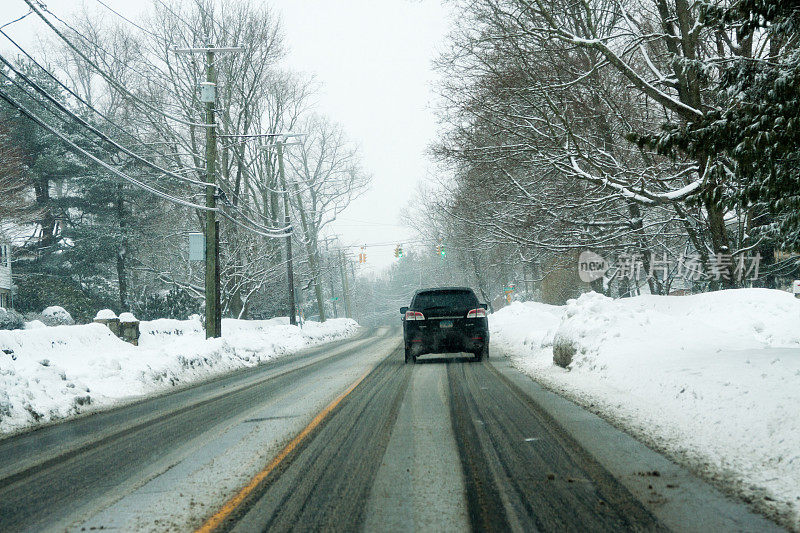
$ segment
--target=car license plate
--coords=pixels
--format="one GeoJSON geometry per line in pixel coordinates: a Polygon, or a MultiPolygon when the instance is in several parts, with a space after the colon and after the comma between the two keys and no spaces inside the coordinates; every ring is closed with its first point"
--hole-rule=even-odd
{"type": "Polygon", "coordinates": [[[451,320],[443,320],[439,322],[439,327],[442,329],[452,328],[453,326],[453,321],[451,320]]]}

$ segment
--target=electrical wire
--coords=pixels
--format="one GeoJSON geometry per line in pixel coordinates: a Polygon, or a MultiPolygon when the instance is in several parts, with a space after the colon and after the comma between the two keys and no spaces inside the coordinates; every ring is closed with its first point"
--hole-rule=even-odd
{"type": "MultiPolygon", "coordinates": [[[[103,47],[100,43],[85,36],[75,27],[48,8],[44,6],[43,10],[57,20],[79,38],[90,46],[106,54],[119,64],[125,64],[125,61],[121,60],[115,53],[103,47]]],[[[142,78],[155,85],[164,92],[170,92],[169,88],[164,85],[160,80],[158,76],[153,77],[131,65],[126,65],[130,70],[137,74],[142,78]]],[[[170,103],[158,102],[158,105],[163,107],[168,106],[175,107],[183,111],[184,107],[170,103]]],[[[165,73],[156,68],[157,73],[164,77],[165,73]]],[[[158,39],[162,39],[156,35],[150,33],[158,39]]]]}
{"type": "MultiPolygon", "coordinates": [[[[68,39],[39,9],[31,0],[23,0],[39,18],[43,20],[48,27],[77,54],[93,68],[114,87],[121,92],[150,110],[164,117],[179,123],[190,126],[203,127],[209,127],[209,124],[192,122],[168,113],[163,112],[151,104],[143,100],[129,91],[101,68],[68,39]]],[[[46,11],[57,18],[50,10],[46,11]]]]}
{"type": "Polygon", "coordinates": [[[122,172],[103,161],[76,144],[60,132],[53,128],[10,96],[0,89],[0,97],[26,117],[56,136],[68,145],[71,149],[92,160],[116,176],[144,190],[175,204],[205,211],[213,211],[219,213],[222,217],[247,230],[270,238],[285,238],[291,235],[291,231],[279,234],[266,232],[251,227],[237,220],[227,213],[218,208],[212,208],[187,201],[171,195],[146,184],[122,172]]]}
{"type": "MultiPolygon", "coordinates": [[[[0,28],[0,33],[30,61],[64,90],[90,110],[121,132],[143,146],[150,144],[140,140],[102,112],[98,110],[63,82],[40,63],[29,53],[10,36],[0,28]]],[[[165,157],[163,153],[157,152],[158,156],[165,157]]]]}
{"type": "Polygon", "coordinates": [[[27,13],[15,19],[0,26],[0,30],[1,30],[6,27],[16,23],[24,19],[32,13],[30,9],[27,13]]]}
{"type": "MultiPolygon", "coordinates": [[[[168,170],[164,169],[121,145],[80,117],[75,114],[32,80],[13,66],[7,59],[0,55],[0,61],[10,69],[25,82],[59,109],[101,139],[112,145],[118,150],[124,153],[138,161],[144,165],[167,176],[196,185],[205,186],[214,186],[214,184],[209,183],[182,176],[168,170]]],[[[0,72],[3,75],[19,87],[14,80],[4,73],[0,72]]]]}
{"type": "Polygon", "coordinates": [[[73,150],[97,163],[116,176],[144,190],[175,204],[206,211],[219,211],[219,208],[212,208],[194,203],[181,199],[155,188],[120,171],[79,146],[72,141],[65,135],[52,127],[22,105],[0,88],[0,98],[4,100],[22,114],[63,141],[73,150]]]}
{"type": "MultiPolygon", "coordinates": [[[[147,166],[164,174],[180,180],[203,186],[213,186],[223,190],[219,185],[203,182],[181,176],[160,167],[120,145],[85,121],[77,116],[24,74],[14,67],[10,62],[0,55],[0,60],[5,64],[18,76],[30,85],[39,93],[61,110],[102,139],[112,144],[118,149],[134,158],[147,166]]],[[[227,204],[243,218],[258,229],[258,234],[274,237],[285,237],[288,227],[277,228],[261,225],[245,215],[240,206],[227,204]]],[[[124,130],[91,106],[73,92],[67,88],[71,94],[77,97],[88,107],[124,132],[124,130]]],[[[66,87],[45,68],[36,62],[38,67],[46,72],[62,86],[66,87]]],[[[18,48],[29,57],[31,56],[8,36],[3,34],[18,48]]],[[[15,80],[4,74],[11,82],[24,91],[15,80]]],[[[228,216],[233,221],[242,226],[252,230],[252,229],[228,216]]]]}
{"type": "MultiPolygon", "coordinates": [[[[59,137],[75,150],[93,160],[114,174],[154,194],[174,203],[181,205],[219,212],[223,217],[248,230],[268,237],[283,238],[292,234],[291,226],[277,228],[261,225],[245,215],[240,206],[228,204],[232,209],[256,229],[241,222],[218,208],[209,208],[177,198],[124,174],[81,148],[42,121],[31,112],[3,93],[3,98],[32,120],[59,137]]],[[[220,186],[184,177],[162,168],[121,145],[76,115],[17,69],[1,55],[0,59],[16,74],[54,105],[103,140],[145,165],[167,176],[198,185],[215,187],[224,194],[224,190],[220,186]]],[[[35,13],[74,51],[90,65],[114,87],[140,103],[166,117],[185,124],[204,127],[208,125],[192,123],[159,111],[125,89],[84,54],[68,39],[28,0],[24,0],[30,9],[29,13],[10,23],[15,22],[35,13]]],[[[57,83],[99,116],[138,142],[144,144],[78,95],[40,64],[0,28],[0,32],[20,51],[57,83]]],[[[82,37],[78,31],[47,8],[42,6],[44,10],[78,35],[82,37]]],[[[148,33],[153,34],[142,28],[98,0],[103,5],[122,18],[148,33]]],[[[6,75],[8,79],[18,87],[16,81],[6,75]]]]}
{"type": "MultiPolygon", "coordinates": [[[[241,222],[231,215],[218,208],[209,208],[202,206],[203,209],[217,211],[222,217],[243,228],[251,232],[264,236],[272,238],[285,238],[288,236],[292,235],[291,226],[279,228],[270,227],[262,225],[256,222],[243,213],[241,210],[227,202],[228,206],[232,207],[233,211],[251,225],[241,222]]],[[[43,105],[43,103],[35,100],[38,104],[43,107],[56,118],[66,123],[66,120],[62,117],[60,117],[50,109],[43,105]]],[[[150,192],[169,199],[162,195],[168,194],[149,186],[148,186],[150,192]]],[[[25,89],[18,84],[14,80],[3,74],[7,78],[16,86],[25,92],[25,89]]],[[[182,202],[186,201],[173,197],[171,197],[182,202]]],[[[195,204],[191,204],[190,207],[199,207],[195,204]]],[[[221,198],[225,201],[224,193],[221,198]]],[[[26,92],[24,93],[30,97],[30,95],[26,92]]],[[[52,130],[56,135],[58,135],[58,133],[52,130]]],[[[217,191],[222,191],[218,187],[217,191]]],[[[128,177],[132,180],[135,178],[128,177]]],[[[145,182],[137,182],[143,184],[145,182]]]]}
{"type": "Polygon", "coordinates": [[[133,21],[123,15],[111,7],[102,0],[96,0],[98,3],[117,16],[140,30],[148,34],[157,39],[160,39],[160,37],[154,33],[150,31],[133,21]]]}
{"type": "MultiPolygon", "coordinates": [[[[226,200],[223,188],[216,185],[185,178],[163,169],[120,146],[109,138],[78,117],[40,87],[16,69],[0,55],[0,61],[4,62],[16,74],[33,86],[41,94],[62,111],[100,137],[148,166],[166,175],[185,181],[204,186],[213,186],[223,192],[222,199],[226,200]]],[[[276,238],[284,238],[289,233],[290,226],[278,228],[262,225],[246,215],[239,206],[226,202],[230,208],[253,227],[239,221],[230,215],[224,214],[227,219],[244,228],[264,236],[276,238]]],[[[1,72],[0,73],[26,94],[28,94],[26,90],[18,84],[16,80],[1,72]]],[[[58,116],[40,102],[34,99],[37,103],[41,105],[57,118],[63,121],[63,117],[58,116]]]]}

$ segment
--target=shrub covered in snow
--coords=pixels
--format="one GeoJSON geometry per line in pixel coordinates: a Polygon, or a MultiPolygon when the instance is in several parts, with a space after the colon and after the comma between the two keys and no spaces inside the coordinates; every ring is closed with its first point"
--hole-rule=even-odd
{"type": "Polygon", "coordinates": [[[98,311],[94,320],[112,320],[117,318],[116,314],[113,310],[109,309],[105,309],[98,311]]]}
{"type": "Polygon", "coordinates": [[[161,318],[177,319],[182,320],[202,310],[202,301],[198,299],[187,290],[179,288],[173,288],[148,295],[143,303],[139,302],[133,310],[138,317],[143,320],[155,320],[161,318]]]}
{"type": "Polygon", "coordinates": [[[24,319],[22,315],[12,309],[8,309],[0,307],[0,329],[4,330],[21,329],[24,325],[24,319]]]}
{"type": "Polygon", "coordinates": [[[48,326],[71,325],[75,323],[71,315],[64,308],[57,306],[49,306],[42,313],[42,321],[48,326]]]}
{"type": "Polygon", "coordinates": [[[138,322],[138,320],[132,313],[128,312],[124,312],[119,315],[119,319],[121,323],[129,323],[138,322]]]}

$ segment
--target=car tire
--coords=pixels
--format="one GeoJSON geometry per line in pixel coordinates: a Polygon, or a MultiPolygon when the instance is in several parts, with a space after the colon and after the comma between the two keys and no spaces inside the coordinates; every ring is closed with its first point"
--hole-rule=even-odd
{"type": "Polygon", "coordinates": [[[411,351],[407,346],[405,349],[405,361],[404,359],[405,364],[407,364],[411,361],[413,361],[413,357],[411,353],[411,351]]]}
{"type": "Polygon", "coordinates": [[[488,344],[485,344],[479,351],[474,353],[475,357],[475,361],[481,362],[484,359],[488,359],[489,355],[489,349],[488,344]]]}

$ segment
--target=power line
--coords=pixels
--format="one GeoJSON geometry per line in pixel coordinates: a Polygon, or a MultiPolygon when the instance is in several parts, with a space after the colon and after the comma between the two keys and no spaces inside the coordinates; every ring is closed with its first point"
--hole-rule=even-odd
{"type": "MultiPolygon", "coordinates": [[[[149,167],[171,177],[197,185],[208,186],[207,183],[184,177],[162,168],[117,143],[112,139],[76,115],[51,95],[17,69],[0,54],[0,60],[5,64],[17,75],[25,81],[57,107],[99,137],[149,167]]],[[[251,228],[228,215],[224,216],[236,224],[256,233],[266,236],[275,238],[284,237],[288,228],[277,228],[265,226],[254,221],[245,214],[239,206],[228,203],[229,207],[257,229],[251,228]]],[[[15,80],[0,72],[21,90],[26,91],[15,80]]],[[[37,64],[41,68],[53,77],[48,70],[37,64]]],[[[86,105],[99,114],[100,113],[87,103],[86,105]]],[[[217,189],[224,192],[222,187],[215,185],[217,189]]],[[[117,128],[123,130],[120,126],[114,124],[117,128]]]]}
{"type": "Polygon", "coordinates": [[[30,9],[27,13],[15,19],[0,26],[0,31],[1,29],[16,23],[24,19],[32,13],[30,9]]]}
{"type": "Polygon", "coordinates": [[[160,40],[160,37],[154,33],[150,31],[133,21],[123,15],[111,7],[102,0],[95,0],[100,4],[111,12],[130,24],[142,31],[160,40]]]}
{"type": "Polygon", "coordinates": [[[175,204],[205,211],[215,211],[228,220],[250,231],[264,236],[276,238],[285,238],[288,233],[272,234],[255,229],[244,224],[218,208],[211,208],[184,200],[168,194],[122,172],[90,153],[73,142],[63,134],[49,125],[10,96],[0,89],[0,97],[21,113],[66,143],[70,148],[100,165],[108,171],[142,189],[175,204]]]}
{"type": "MultiPolygon", "coordinates": [[[[137,143],[143,146],[147,146],[149,144],[142,141],[114,121],[105,114],[94,107],[41,64],[29,53],[4,31],[0,28],[0,33],[26,57],[30,61],[41,70],[56,83],[90,110],[102,118],[112,126],[132,139],[137,143]]],[[[160,157],[165,157],[164,153],[156,152],[160,157]]]]}
{"type": "MultiPolygon", "coordinates": [[[[111,144],[118,150],[124,153],[138,161],[144,165],[152,169],[179,180],[202,186],[209,186],[210,184],[197,180],[179,175],[165,169],[124,147],[96,128],[80,117],[75,114],[24,74],[14,67],[7,59],[0,55],[0,60],[18,76],[32,87],[60,110],[69,116],[101,139],[111,144]]],[[[0,72],[13,83],[19,87],[14,80],[4,73],[0,72]]]]}
{"type": "MultiPolygon", "coordinates": [[[[61,110],[105,141],[110,143],[118,149],[149,167],[168,176],[199,185],[208,186],[206,183],[181,176],[162,168],[122,146],[77,116],[15,68],[5,58],[0,58],[11,69],[61,110]]],[[[50,22],[29,0],[24,0],[31,10],[40,18],[74,51],[114,87],[149,108],[166,117],[188,125],[208,126],[204,124],[192,123],[157,110],[151,105],[129,92],[83,53],[50,22]]],[[[58,132],[51,128],[32,113],[25,108],[25,114],[66,142],[70,146],[99,163],[113,173],[155,194],[175,203],[192,207],[198,207],[196,204],[177,198],[122,173],[80,148],[58,132]]],[[[269,237],[284,238],[292,233],[286,231],[290,228],[272,228],[259,224],[244,214],[241,208],[229,203],[229,207],[257,229],[252,228],[225,213],[224,217],[234,223],[256,233],[269,237]]],[[[101,113],[58,80],[55,76],[37,62],[21,47],[6,34],[0,30],[6,38],[60,85],[93,111],[120,130],[135,139],[135,137],[101,113]]],[[[79,32],[44,6],[44,10],[80,36],[79,32]]],[[[220,187],[215,185],[218,191],[225,191],[220,187]]],[[[15,85],[19,86],[13,79],[9,78],[15,85]]]]}
{"type": "MultiPolygon", "coordinates": [[[[60,17],[47,7],[43,7],[43,10],[48,13],[67,28],[75,35],[90,46],[105,53],[119,64],[125,64],[126,62],[121,60],[114,52],[105,48],[98,42],[87,37],[80,31],[68,22],[60,17]]],[[[169,89],[157,79],[137,69],[135,66],[128,64],[127,67],[128,68],[149,82],[154,84],[164,91],[169,93],[169,89]]],[[[159,102],[159,105],[170,105],[181,108],[176,104],[167,104],[159,102]]],[[[162,38],[150,33],[158,39],[162,38]]],[[[158,73],[164,75],[161,71],[157,70],[158,73]]]]}
{"type": "MultiPolygon", "coordinates": [[[[210,126],[204,123],[195,123],[173,115],[164,112],[130,92],[102,69],[67,38],[35,5],[31,0],[23,0],[33,11],[37,16],[43,20],[48,27],[77,54],[100,74],[105,79],[118,90],[152,111],[166,118],[189,126],[204,127],[210,126]]],[[[59,20],[50,10],[46,11],[59,20]]]]}
{"type": "MultiPolygon", "coordinates": [[[[63,134],[52,127],[11,97],[4,91],[0,88],[0,97],[21,113],[51,133],[55,135],[75,151],[99,164],[105,169],[115,175],[133,184],[138,187],[175,204],[208,211],[207,207],[178,198],[146,184],[120,171],[87,151],[76,144],[63,134]]],[[[218,211],[215,207],[213,210],[218,211]]]]}

